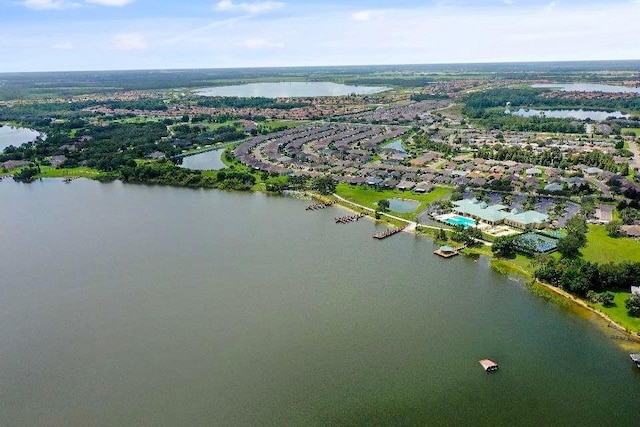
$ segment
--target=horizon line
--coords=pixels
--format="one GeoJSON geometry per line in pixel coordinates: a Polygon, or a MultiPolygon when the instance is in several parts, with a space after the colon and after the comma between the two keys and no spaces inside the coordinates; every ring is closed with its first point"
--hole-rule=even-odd
{"type": "Polygon", "coordinates": [[[253,66],[231,67],[207,67],[185,68],[160,68],[102,69],[65,70],[29,71],[0,71],[0,75],[13,74],[33,74],[56,73],[73,73],[96,72],[121,72],[162,71],[167,72],[176,71],[221,70],[246,70],[267,69],[271,70],[299,68],[297,69],[332,68],[383,67],[408,67],[431,66],[457,66],[523,64],[557,64],[602,63],[640,62],[640,58],[635,59],[607,59],[563,60],[559,61],[553,60],[527,61],[461,62],[408,63],[386,64],[354,64],[320,65],[298,65],[276,66],[253,66]]]}

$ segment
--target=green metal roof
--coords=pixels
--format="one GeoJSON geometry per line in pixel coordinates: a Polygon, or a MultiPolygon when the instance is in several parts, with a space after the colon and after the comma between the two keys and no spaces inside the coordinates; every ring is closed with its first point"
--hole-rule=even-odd
{"type": "Polygon", "coordinates": [[[534,224],[547,222],[549,219],[548,215],[535,211],[528,211],[520,213],[512,213],[506,210],[508,206],[497,204],[488,206],[475,200],[463,199],[465,200],[454,201],[453,204],[458,207],[458,210],[463,213],[480,219],[487,222],[496,223],[508,219],[521,224],[534,224]]]}

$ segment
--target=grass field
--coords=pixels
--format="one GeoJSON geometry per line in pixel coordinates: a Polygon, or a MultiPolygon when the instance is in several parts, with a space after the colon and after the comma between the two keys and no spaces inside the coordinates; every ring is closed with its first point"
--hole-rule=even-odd
{"type": "Polygon", "coordinates": [[[352,186],[341,183],[336,187],[336,193],[340,196],[355,203],[368,207],[372,209],[376,209],[376,204],[379,200],[397,198],[415,200],[421,203],[415,212],[405,213],[389,212],[392,214],[407,219],[412,220],[430,204],[439,199],[447,196],[452,192],[452,188],[440,187],[436,187],[432,192],[425,194],[416,194],[411,192],[396,190],[379,190],[362,186],[352,186]]]}
{"type": "Polygon", "coordinates": [[[612,238],[607,235],[604,226],[590,225],[587,237],[587,246],[581,250],[585,260],[601,263],[629,261],[634,262],[640,262],[640,242],[629,238],[612,238]]]}
{"type": "Polygon", "coordinates": [[[52,166],[41,166],[41,174],[38,176],[45,178],[54,178],[77,177],[83,177],[93,179],[99,176],[101,172],[95,169],[90,168],[86,167],[70,168],[65,168],[57,169],[52,166]]]}
{"type": "Polygon", "coordinates": [[[615,292],[615,297],[613,305],[606,307],[599,303],[590,305],[602,312],[621,325],[633,333],[640,332],[640,318],[637,318],[628,316],[625,304],[630,295],[629,292],[615,292]]]}
{"type": "Polygon", "coordinates": [[[623,135],[633,135],[637,137],[640,137],[640,128],[623,128],[621,132],[622,132],[623,135]]]}
{"type": "Polygon", "coordinates": [[[282,127],[291,128],[301,126],[310,123],[310,121],[306,121],[302,120],[301,121],[287,120],[271,120],[263,122],[259,122],[258,126],[265,128],[270,131],[282,127]]]}

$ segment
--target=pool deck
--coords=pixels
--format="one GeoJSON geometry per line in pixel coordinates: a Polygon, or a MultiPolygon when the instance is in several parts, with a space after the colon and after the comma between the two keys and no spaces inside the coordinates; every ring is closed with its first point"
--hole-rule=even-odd
{"type": "Polygon", "coordinates": [[[457,218],[466,218],[471,221],[473,221],[473,224],[469,224],[469,226],[477,228],[483,232],[495,237],[515,235],[521,234],[521,232],[505,225],[492,226],[488,224],[480,222],[477,226],[474,219],[457,214],[451,213],[441,215],[434,217],[434,219],[449,226],[453,226],[456,225],[447,221],[448,219],[457,218]]]}

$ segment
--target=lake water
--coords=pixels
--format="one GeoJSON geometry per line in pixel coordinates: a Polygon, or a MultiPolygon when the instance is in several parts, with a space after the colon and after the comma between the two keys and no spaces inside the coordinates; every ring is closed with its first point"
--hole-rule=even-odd
{"type": "Polygon", "coordinates": [[[403,147],[402,142],[401,140],[397,139],[395,140],[394,140],[389,144],[387,144],[383,147],[385,148],[389,148],[397,150],[401,152],[406,153],[406,149],[403,147]]]}
{"type": "Polygon", "coordinates": [[[227,167],[221,159],[224,149],[219,149],[198,154],[191,156],[184,157],[182,162],[181,167],[197,170],[219,170],[227,167]]]}
{"type": "Polygon", "coordinates": [[[341,84],[330,82],[279,82],[277,83],[253,83],[241,85],[236,85],[204,88],[196,91],[196,95],[205,96],[248,97],[285,98],[299,97],[342,96],[353,94],[363,95],[379,93],[389,89],[385,87],[361,86],[356,86],[341,84]]]}
{"type": "Polygon", "coordinates": [[[0,127],[0,152],[6,148],[11,145],[18,147],[24,143],[33,141],[41,134],[34,130],[26,128],[21,128],[4,125],[5,126],[0,127]]]}
{"type": "Polygon", "coordinates": [[[59,180],[43,180],[29,185],[0,181],[0,272],[0,352],[0,426],[140,426],[213,425],[218,426],[411,425],[538,426],[637,425],[640,394],[640,372],[599,326],[533,295],[522,284],[492,271],[484,260],[476,261],[460,256],[446,261],[432,254],[435,246],[430,240],[403,233],[379,242],[371,234],[382,229],[369,220],[337,226],[332,218],[347,213],[341,208],[307,212],[307,201],[253,194],[100,183],[79,179],[68,185],[59,180]],[[488,357],[500,363],[500,372],[487,375],[477,361],[488,357]]]}
{"type": "Polygon", "coordinates": [[[389,210],[402,213],[408,213],[413,212],[417,210],[420,204],[418,201],[404,199],[393,198],[388,200],[390,205],[389,210]]]}
{"type": "Polygon", "coordinates": [[[550,88],[559,89],[563,91],[592,92],[617,93],[640,93],[640,87],[632,87],[612,85],[591,83],[573,83],[565,84],[561,83],[557,84],[553,84],[535,84],[531,87],[538,88],[550,88]]]}
{"type": "Polygon", "coordinates": [[[505,113],[509,112],[514,115],[525,117],[540,116],[544,114],[545,117],[556,118],[572,118],[580,120],[584,120],[589,119],[597,121],[602,121],[610,117],[621,118],[628,118],[629,115],[617,111],[613,112],[592,110],[585,110],[581,109],[575,110],[550,110],[528,109],[521,109],[515,110],[506,110],[505,113]]]}

